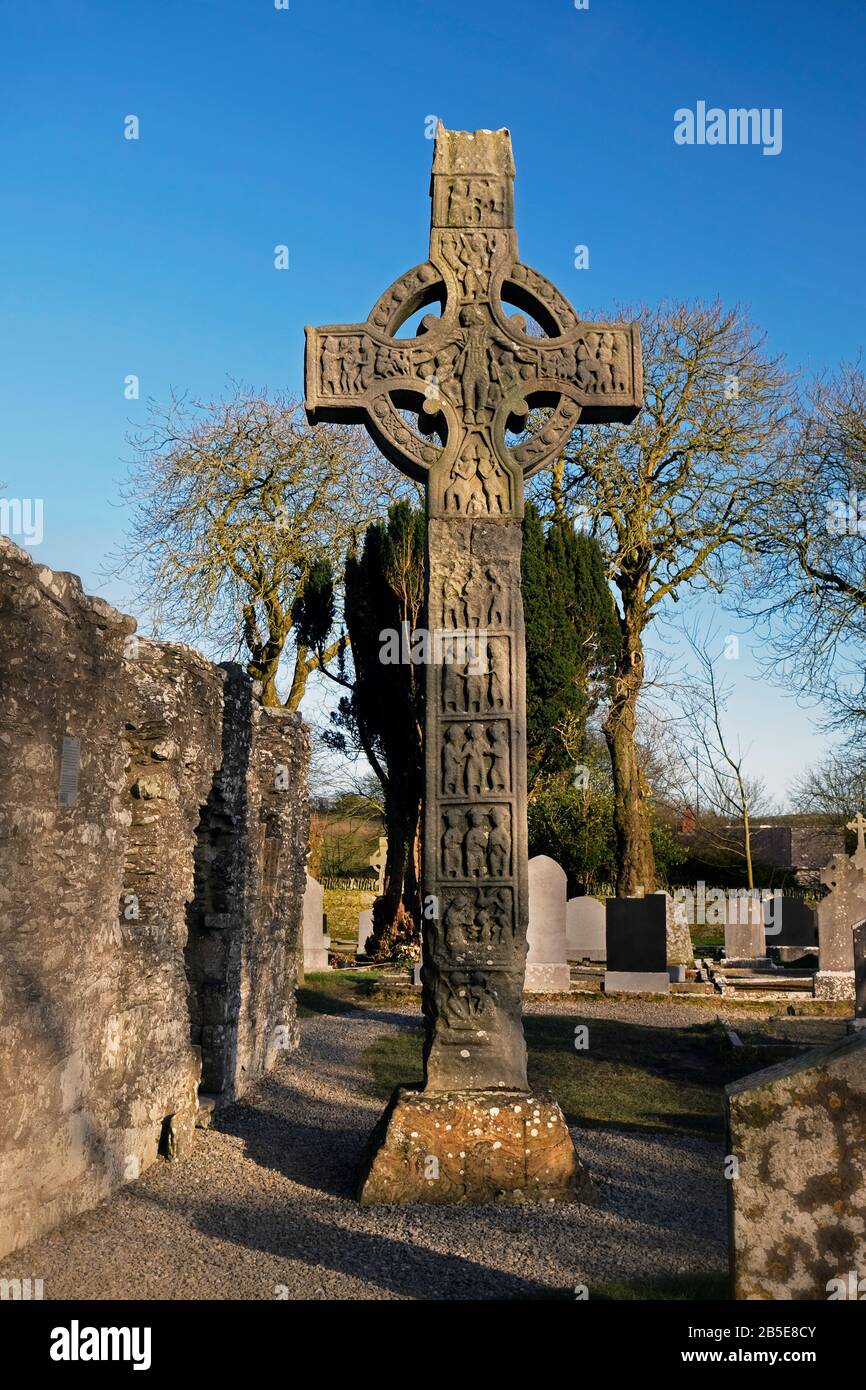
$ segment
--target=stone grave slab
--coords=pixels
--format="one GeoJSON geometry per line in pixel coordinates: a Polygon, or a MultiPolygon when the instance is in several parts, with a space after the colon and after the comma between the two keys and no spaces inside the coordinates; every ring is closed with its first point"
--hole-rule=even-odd
{"type": "Polygon", "coordinates": [[[763,903],[760,898],[744,894],[736,896],[732,894],[727,897],[725,904],[725,952],[726,962],[749,963],[766,967],[768,963],[765,940],[763,903]]]}
{"type": "Polygon", "coordinates": [[[643,897],[609,899],[606,904],[606,931],[607,967],[604,979],[605,992],[638,992],[669,993],[671,983],[667,964],[667,922],[668,912],[665,894],[659,893],[643,897]]]}
{"type": "Polygon", "coordinates": [[[856,1028],[866,1028],[866,920],[856,923],[853,929],[853,943],[855,986],[855,1016],[854,1020],[856,1028]]]}
{"type": "Polygon", "coordinates": [[[569,961],[604,961],[606,956],[605,917],[605,904],[590,895],[569,899],[566,904],[566,954],[569,961]]]}
{"type": "Polygon", "coordinates": [[[322,971],[331,969],[328,960],[328,952],[331,943],[326,932],[326,922],[323,905],[324,901],[324,887],[307,873],[303,904],[303,963],[305,972],[322,971]]]}
{"type": "Polygon", "coordinates": [[[664,892],[650,896],[660,896],[665,900],[666,912],[666,921],[667,963],[672,981],[684,981],[686,969],[694,967],[694,952],[685,904],[678,902],[669,894],[664,892]]]}
{"type": "Polygon", "coordinates": [[[567,876],[559,864],[548,856],[535,856],[528,864],[529,900],[528,948],[524,993],[568,992],[570,985],[570,973],[567,961],[566,934],[566,910],[567,876]]]}
{"type": "Polygon", "coordinates": [[[774,901],[768,899],[763,906],[766,947],[801,948],[805,950],[818,949],[818,921],[816,911],[799,898],[788,895],[782,895],[774,901]]]}
{"type": "Polygon", "coordinates": [[[373,927],[373,916],[372,909],[365,909],[360,912],[358,916],[358,928],[357,955],[366,955],[366,941],[372,933],[373,927]]]}
{"type": "Polygon", "coordinates": [[[831,890],[818,904],[819,950],[819,970],[815,978],[815,998],[834,1001],[854,999],[855,990],[853,943],[853,926],[866,917],[866,847],[863,842],[866,822],[860,812],[847,826],[857,832],[857,844],[853,855],[834,854],[830,863],[821,871],[820,879],[831,890]]]}

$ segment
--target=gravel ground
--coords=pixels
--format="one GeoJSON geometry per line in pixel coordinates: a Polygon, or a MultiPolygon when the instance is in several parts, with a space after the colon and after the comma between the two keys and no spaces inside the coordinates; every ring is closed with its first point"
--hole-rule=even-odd
{"type": "MultiPolygon", "coordinates": [[[[600,1206],[360,1208],[352,1199],[352,1184],[365,1139],[383,1108],[361,1059],[365,1047],[387,1031],[418,1027],[417,1013],[387,1007],[304,1019],[302,1049],[283,1062],[239,1104],[221,1113],[219,1130],[197,1131],[191,1154],[179,1165],[159,1163],[121,1194],[0,1263],[0,1277],[42,1277],[46,1298],[247,1299],[520,1299],[596,1284],[645,1276],[717,1270],[726,1263],[725,1202],[721,1144],[688,1136],[594,1130],[573,1133],[600,1193],[600,1206]]],[[[580,1005],[536,1004],[532,1011],[616,1017],[651,1026],[675,1026],[715,1017],[721,1010],[641,1001],[615,1005],[581,1000],[580,1005]]]]}

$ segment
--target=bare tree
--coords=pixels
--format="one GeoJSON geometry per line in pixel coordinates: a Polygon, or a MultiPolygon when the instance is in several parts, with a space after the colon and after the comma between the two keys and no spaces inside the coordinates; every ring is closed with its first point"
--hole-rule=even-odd
{"type": "Polygon", "coordinates": [[[767,792],[763,780],[746,773],[748,753],[725,729],[725,717],[732,686],[717,673],[723,654],[717,633],[708,629],[703,635],[687,630],[684,636],[695,658],[697,671],[680,689],[680,704],[683,712],[687,744],[694,756],[697,786],[695,798],[703,812],[698,823],[702,837],[716,848],[743,856],[748,889],[754,888],[752,846],[752,819],[767,806],[767,792]]]}
{"type": "Polygon", "coordinates": [[[688,587],[722,587],[727,563],[740,548],[752,546],[755,510],[768,506],[787,482],[777,459],[779,438],[789,417],[790,380],[777,358],[766,355],[764,344],[742,309],[695,303],[639,310],[645,361],[645,408],[630,426],[581,427],[547,477],[554,507],[563,515],[582,515],[601,542],[618,600],[622,645],[604,729],[612,763],[618,868],[617,891],[622,896],[654,887],[655,875],[646,783],[642,775],[636,741],[638,701],[645,681],[644,640],[647,627],[688,587]]]}
{"type": "Polygon", "coordinates": [[[763,562],[748,587],[745,609],[762,623],[768,635],[771,665],[786,686],[825,702],[824,724],[844,731],[848,740],[862,751],[866,746],[866,677],[863,670],[866,641],[866,377],[859,368],[847,366],[831,379],[814,383],[800,407],[788,454],[788,471],[799,479],[799,487],[781,491],[755,544],[763,562]]]}
{"type": "Polygon", "coordinates": [[[807,768],[795,779],[790,788],[790,799],[795,810],[801,813],[848,819],[857,812],[866,809],[866,761],[862,754],[843,752],[829,755],[817,764],[807,768]]]}
{"type": "Polygon", "coordinates": [[[318,628],[333,621],[345,556],[367,526],[388,504],[399,476],[376,451],[361,428],[307,425],[300,404],[286,396],[261,394],[236,385],[226,400],[205,403],[173,397],[167,407],[152,405],[148,426],[130,440],[135,457],[122,495],[132,504],[132,522],[120,552],[113,557],[112,571],[134,579],[140,599],[148,606],[155,630],[165,629],[228,655],[246,654],[248,673],[262,685],[262,703],[298,708],[310,674],[338,651],[338,639],[315,649],[295,634],[305,604],[322,607],[318,628]],[[277,690],[278,671],[290,650],[293,658],[285,698],[277,690]]]}

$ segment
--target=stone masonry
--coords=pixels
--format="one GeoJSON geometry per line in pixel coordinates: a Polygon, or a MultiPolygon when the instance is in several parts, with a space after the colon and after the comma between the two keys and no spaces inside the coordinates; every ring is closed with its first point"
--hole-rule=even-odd
{"type": "Polygon", "coordinates": [[[866,1270],[866,1037],[861,1033],[832,1046],[820,1048],[747,1077],[727,1087],[728,1153],[737,1159],[739,1173],[727,1183],[731,1232],[730,1251],[732,1294],[737,1299],[825,1301],[853,1275],[855,1286],[866,1270]]]}
{"type": "Polygon", "coordinates": [[[190,647],[139,640],[133,619],[84,594],[78,578],[34,565],[27,554],[0,536],[0,1144],[0,1254],[17,1248],[135,1178],[159,1156],[179,1157],[195,1125],[203,1057],[221,1055],[205,1085],[231,1099],[296,1041],[294,991],[306,833],[306,736],[298,716],[266,713],[250,703],[250,681],[236,668],[217,668],[190,647]]]}

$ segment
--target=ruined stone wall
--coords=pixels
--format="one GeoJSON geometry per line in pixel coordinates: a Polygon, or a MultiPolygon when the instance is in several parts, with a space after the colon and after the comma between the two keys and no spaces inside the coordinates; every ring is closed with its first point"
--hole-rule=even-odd
{"type": "Polygon", "coordinates": [[[196,893],[190,908],[187,953],[193,1033],[202,1050],[202,1090],[223,1102],[235,1099],[272,1064],[278,1052],[298,1046],[298,1028],[293,988],[302,951],[301,922],[309,816],[305,794],[308,748],[306,732],[299,715],[280,710],[265,710],[252,699],[250,683],[238,666],[226,666],[222,763],[200,821],[196,851],[196,893]]]}
{"type": "Polygon", "coordinates": [[[189,647],[135,638],[135,621],[83,592],[78,578],[36,566],[17,546],[0,536],[0,1254],[18,1247],[134,1179],[159,1155],[181,1155],[195,1124],[204,1028],[199,1014],[219,997],[223,1033],[209,1043],[222,1069],[224,1098],[238,1094],[272,1062],[279,1049],[296,1044],[294,997],[306,837],[306,733],[297,715],[264,713],[252,700],[250,682],[238,668],[217,668],[189,647]],[[223,942],[226,970],[198,971],[194,927],[206,910],[223,920],[205,933],[223,942]],[[196,892],[217,882],[203,870],[210,856],[231,867],[214,902],[200,903],[196,892]],[[207,814],[222,798],[231,813],[217,825],[207,814]]]}

